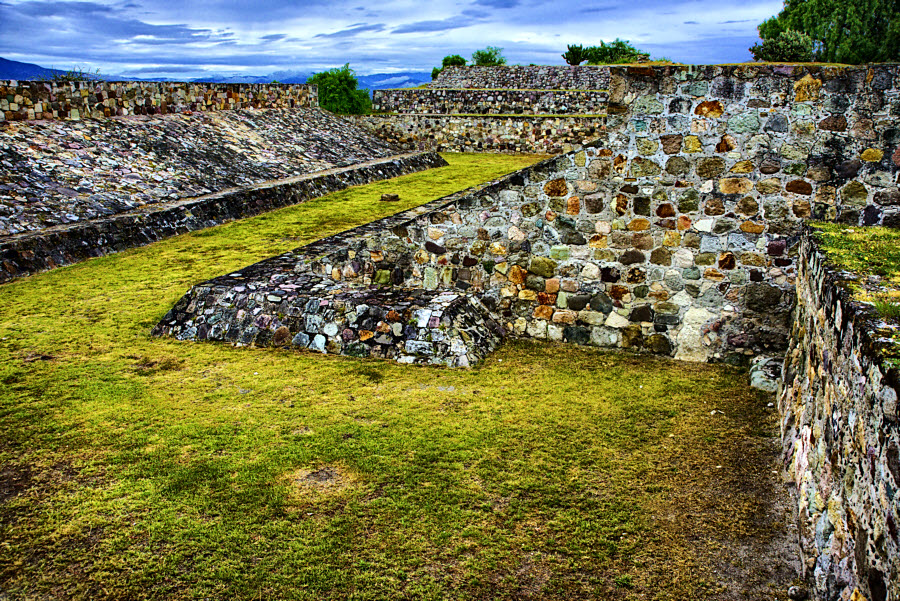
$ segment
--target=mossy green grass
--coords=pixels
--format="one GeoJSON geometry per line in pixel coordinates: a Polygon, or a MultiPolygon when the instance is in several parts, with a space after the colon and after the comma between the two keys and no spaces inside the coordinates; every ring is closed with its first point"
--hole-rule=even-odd
{"type": "MultiPolygon", "coordinates": [[[[315,201],[0,285],[0,597],[63,599],[674,599],[685,593],[715,590],[709,563],[696,554],[700,546],[681,526],[658,520],[659,508],[691,513],[689,531],[705,524],[719,533],[729,531],[695,494],[677,493],[686,482],[712,492],[717,509],[736,499],[715,487],[726,469],[738,473],[753,454],[735,451],[734,437],[772,436],[774,424],[759,393],[747,390],[745,374],[726,368],[600,352],[596,349],[512,342],[475,369],[454,371],[300,352],[184,342],[150,337],[150,329],[191,285],[333,233],[421,203],[532,163],[536,156],[446,155],[452,166],[348,190],[315,201]],[[401,204],[378,202],[384,191],[400,194],[401,204]]],[[[759,513],[766,496],[744,487],[733,509],[742,525],[759,513]]]]}

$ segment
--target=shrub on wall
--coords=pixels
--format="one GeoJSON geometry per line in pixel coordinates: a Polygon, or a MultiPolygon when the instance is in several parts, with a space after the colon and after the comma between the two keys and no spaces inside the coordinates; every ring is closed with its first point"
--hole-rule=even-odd
{"type": "Polygon", "coordinates": [[[506,58],[502,56],[502,48],[492,46],[488,46],[486,49],[475,51],[472,56],[472,61],[475,66],[498,66],[507,64],[506,58]]]}
{"type": "Polygon", "coordinates": [[[568,45],[566,53],[561,55],[567,64],[575,66],[586,60],[586,57],[582,45],[568,45]]]}
{"type": "Polygon", "coordinates": [[[449,66],[465,66],[467,62],[461,55],[455,54],[445,56],[442,60],[442,66],[433,68],[431,76],[432,76],[432,80],[436,79],[439,74],[443,71],[443,69],[449,66]]]}
{"type": "Polygon", "coordinates": [[[774,62],[811,62],[813,58],[813,40],[808,35],[794,30],[788,29],[771,38],[763,40],[762,44],[756,44],[749,49],[755,60],[774,62]]]}
{"type": "Polygon", "coordinates": [[[584,49],[583,54],[588,63],[594,65],[616,64],[637,62],[649,59],[649,54],[641,51],[637,49],[626,40],[617,39],[608,44],[601,41],[600,46],[591,46],[584,49]]]}
{"type": "Polygon", "coordinates": [[[329,111],[340,114],[366,114],[371,112],[371,100],[368,89],[357,89],[358,83],[354,72],[347,63],[342,67],[315,74],[308,79],[306,83],[318,86],[319,106],[329,111]]]}

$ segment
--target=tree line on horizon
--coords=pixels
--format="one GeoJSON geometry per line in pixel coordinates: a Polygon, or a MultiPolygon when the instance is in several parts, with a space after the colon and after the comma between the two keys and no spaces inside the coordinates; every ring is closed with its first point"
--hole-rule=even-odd
{"type": "Polygon", "coordinates": [[[757,27],[762,42],[749,48],[755,60],[774,62],[819,62],[853,64],[900,61],[900,0],[785,0],[783,9],[776,15],[766,20],[757,27]]]}

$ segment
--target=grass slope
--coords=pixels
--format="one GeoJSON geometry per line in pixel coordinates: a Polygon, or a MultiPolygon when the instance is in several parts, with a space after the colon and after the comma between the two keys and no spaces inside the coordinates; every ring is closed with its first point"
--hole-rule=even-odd
{"type": "Polygon", "coordinates": [[[694,592],[713,600],[724,588],[712,571],[725,539],[752,534],[766,537],[774,526],[761,518],[771,500],[745,481],[764,481],[774,459],[773,420],[761,395],[747,389],[744,374],[727,369],[550,345],[510,344],[473,371],[453,371],[301,353],[151,339],[147,332],[189,286],[307,242],[525,166],[535,157],[447,155],[452,166],[345,191],[312,202],[54,271],[0,287],[0,598],[85,599],[591,599],[675,599],[694,592]],[[377,202],[383,191],[400,193],[401,205],[377,202]]]}

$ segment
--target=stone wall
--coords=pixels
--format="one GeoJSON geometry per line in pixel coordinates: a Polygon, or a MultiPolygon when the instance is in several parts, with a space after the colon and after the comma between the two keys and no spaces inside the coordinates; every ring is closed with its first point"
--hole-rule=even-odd
{"type": "Polygon", "coordinates": [[[348,167],[334,169],[247,188],[234,189],[199,197],[160,203],[141,210],[127,212],[79,223],[68,224],[0,239],[0,282],[64,265],[146,244],[169,237],[306,201],[334,191],[435,167],[445,166],[446,162],[437,154],[428,153],[393,157],[348,167]]]}
{"type": "Polygon", "coordinates": [[[0,80],[0,121],[47,119],[65,119],[98,118],[114,116],[171,114],[198,111],[217,111],[250,108],[294,108],[318,106],[316,86],[285,84],[225,84],[207,83],[82,81],[76,82],[55,82],[0,80]]]}
{"type": "Polygon", "coordinates": [[[297,268],[348,286],[387,286],[408,290],[463,290],[480,298],[510,333],[665,354],[685,359],[742,361],[755,354],[783,352],[790,327],[799,227],[811,216],[854,224],[893,223],[898,219],[897,150],[895,67],[839,69],[780,66],[693,67],[612,68],[608,126],[587,149],[570,153],[504,179],[488,190],[455,199],[399,228],[365,228],[343,240],[349,247],[297,268]]]}
{"type": "Polygon", "coordinates": [[[376,115],[345,117],[390,144],[407,151],[426,150],[453,152],[495,152],[556,154],[570,151],[597,137],[606,125],[605,116],[577,117],[553,116],[531,116],[477,117],[473,116],[400,114],[396,115],[376,115]]]}
{"type": "Polygon", "coordinates": [[[373,107],[375,111],[418,114],[490,114],[509,115],[513,114],[540,115],[605,115],[608,95],[604,90],[478,90],[441,88],[443,89],[406,89],[374,90],[373,95],[373,107]]]}
{"type": "Polygon", "coordinates": [[[865,278],[834,268],[817,246],[813,232],[805,230],[798,259],[797,308],[784,367],[779,402],[788,473],[797,486],[803,552],[816,600],[865,599],[872,601],[895,599],[900,595],[900,496],[900,441],[898,405],[897,330],[879,319],[870,305],[854,301],[848,285],[866,286],[865,278]]]}
{"type": "Polygon", "coordinates": [[[91,220],[175,200],[217,192],[388,157],[399,153],[396,148],[366,131],[320,109],[294,109],[245,109],[219,112],[61,121],[13,122],[0,129],[0,239],[18,233],[91,220]]]}
{"type": "Polygon", "coordinates": [[[608,90],[610,74],[609,68],[605,66],[584,66],[545,66],[447,67],[443,69],[436,79],[429,84],[431,88],[465,88],[551,90],[608,90]]]}

